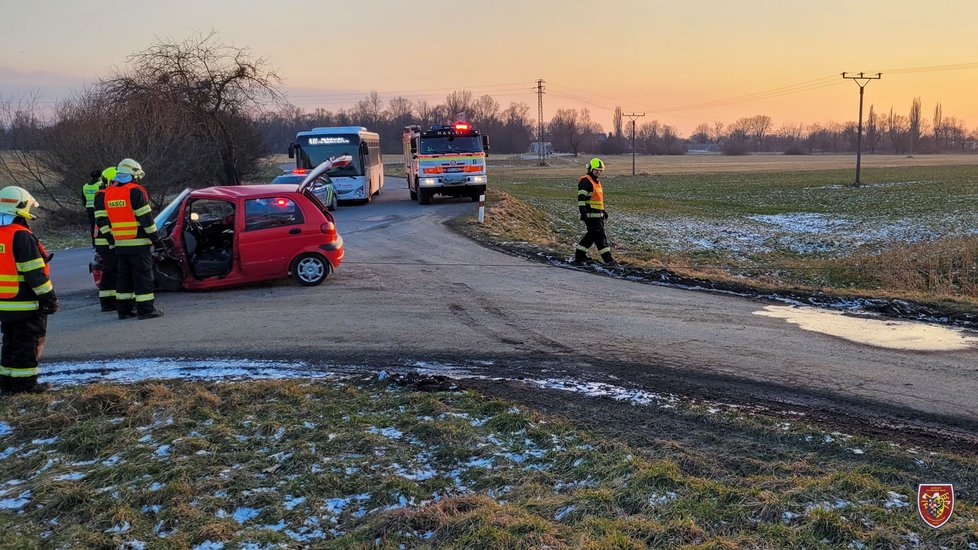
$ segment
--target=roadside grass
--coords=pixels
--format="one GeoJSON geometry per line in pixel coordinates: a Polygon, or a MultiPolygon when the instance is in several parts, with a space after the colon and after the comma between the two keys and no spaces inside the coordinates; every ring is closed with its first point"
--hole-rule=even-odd
{"type": "MultiPolygon", "coordinates": [[[[864,169],[863,187],[848,186],[851,176],[848,171],[738,172],[605,177],[605,200],[610,216],[607,227],[619,260],[638,266],[668,269],[682,275],[750,283],[762,288],[793,287],[851,294],[933,301],[954,300],[970,308],[978,304],[978,209],[978,170],[973,165],[864,169]]],[[[576,177],[544,177],[532,169],[496,170],[488,197],[487,223],[480,227],[467,218],[465,231],[497,244],[525,243],[568,258],[583,232],[575,201],[576,177]]]]}
{"type": "Polygon", "coordinates": [[[328,545],[340,548],[452,547],[457,548],[733,548],[945,546],[951,548],[978,548],[978,459],[845,435],[732,407],[703,403],[655,403],[647,444],[588,431],[568,421],[472,391],[421,392],[376,381],[299,381],[199,383],[150,381],[133,385],[74,386],[46,394],[3,398],[0,411],[0,547],[263,548],[328,545]],[[951,521],[938,531],[926,527],[917,516],[914,500],[917,482],[954,482],[958,501],[951,521]]]}

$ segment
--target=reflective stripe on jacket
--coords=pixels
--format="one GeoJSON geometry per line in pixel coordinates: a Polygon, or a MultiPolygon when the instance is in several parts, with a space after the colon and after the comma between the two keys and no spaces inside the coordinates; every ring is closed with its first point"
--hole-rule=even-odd
{"type": "Polygon", "coordinates": [[[578,205],[587,218],[603,218],[604,207],[603,196],[603,190],[600,181],[593,178],[590,174],[586,174],[579,182],[578,191],[578,205]]]}
{"type": "Polygon", "coordinates": [[[125,247],[151,245],[153,241],[149,234],[155,234],[157,229],[150,219],[150,223],[145,226],[141,226],[137,218],[149,215],[152,211],[147,201],[145,189],[136,183],[130,183],[119,186],[113,186],[106,189],[104,197],[105,210],[115,247],[125,247]],[[135,195],[139,195],[139,199],[143,204],[133,204],[135,195]]]}
{"type": "Polygon", "coordinates": [[[100,187],[99,181],[94,183],[87,183],[82,186],[82,190],[85,200],[85,208],[90,209],[94,208],[94,198],[100,187]]]}
{"type": "Polygon", "coordinates": [[[18,224],[0,225],[0,312],[16,312],[35,311],[39,309],[37,297],[51,292],[53,288],[49,276],[49,268],[45,260],[46,252],[28,228],[18,224]]]}

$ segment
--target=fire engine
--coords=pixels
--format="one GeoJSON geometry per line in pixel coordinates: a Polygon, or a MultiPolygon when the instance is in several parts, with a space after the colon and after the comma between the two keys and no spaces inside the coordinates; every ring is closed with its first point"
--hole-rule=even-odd
{"type": "Polygon", "coordinates": [[[417,125],[405,126],[402,139],[405,171],[412,200],[418,200],[420,204],[429,204],[434,195],[457,197],[470,197],[472,201],[478,201],[480,195],[484,194],[487,183],[486,160],[489,150],[488,136],[481,134],[467,123],[458,122],[450,126],[435,125],[425,132],[417,125]]]}

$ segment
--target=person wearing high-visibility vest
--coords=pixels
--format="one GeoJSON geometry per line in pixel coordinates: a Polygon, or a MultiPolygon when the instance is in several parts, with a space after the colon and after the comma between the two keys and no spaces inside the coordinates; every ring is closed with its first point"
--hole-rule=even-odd
{"type": "Polygon", "coordinates": [[[578,181],[578,203],[581,219],[585,223],[586,233],[576,247],[574,263],[580,265],[588,263],[589,259],[587,253],[591,246],[595,246],[605,265],[617,265],[612,255],[605,231],[604,222],[608,217],[604,202],[603,190],[600,177],[605,168],[604,162],[597,158],[589,160],[586,174],[578,181]]]}
{"type": "Polygon", "coordinates": [[[38,384],[39,362],[45,343],[48,316],[58,310],[58,300],[49,277],[48,264],[51,258],[29,228],[28,221],[37,218],[30,209],[39,207],[38,202],[24,189],[13,185],[0,189],[0,330],[2,334],[2,347],[0,351],[0,391],[7,393],[44,391],[48,384],[38,384]]]}
{"type": "MultiPolygon", "coordinates": [[[[82,198],[89,222],[89,233],[93,235],[96,226],[95,221],[95,216],[94,199],[95,195],[101,186],[101,173],[98,171],[91,171],[90,176],[91,180],[82,186],[82,198]]],[[[95,247],[94,236],[92,239],[92,246],[95,247]]]]}
{"type": "Polygon", "coordinates": [[[105,204],[105,190],[115,177],[118,170],[114,165],[103,170],[101,174],[102,185],[96,194],[94,199],[96,224],[94,235],[95,250],[98,257],[98,262],[101,266],[101,278],[99,284],[99,298],[102,312],[117,312],[116,294],[117,274],[118,268],[114,242],[110,243],[111,236],[105,204]]]}
{"type": "Polygon", "coordinates": [[[110,231],[106,234],[109,244],[113,245],[117,260],[116,301],[118,317],[123,320],[137,316],[140,320],[161,317],[164,313],[155,307],[153,264],[153,249],[162,246],[152,214],[146,190],[140,183],[145,174],[138,162],[127,158],[119,163],[113,185],[105,190],[104,198],[106,217],[110,231]]]}

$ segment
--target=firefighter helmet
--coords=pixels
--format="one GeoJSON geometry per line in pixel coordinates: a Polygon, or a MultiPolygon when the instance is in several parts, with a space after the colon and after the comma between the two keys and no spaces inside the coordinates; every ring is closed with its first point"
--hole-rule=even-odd
{"type": "Polygon", "coordinates": [[[8,186],[0,190],[0,213],[5,213],[31,220],[36,219],[36,216],[30,212],[31,208],[38,208],[39,204],[30,193],[20,187],[14,186],[8,186]]]}
{"type": "Polygon", "coordinates": [[[589,161],[588,166],[588,171],[600,170],[604,170],[605,166],[603,162],[598,158],[594,158],[589,161]]]}
{"type": "Polygon", "coordinates": [[[117,167],[116,181],[123,183],[127,183],[134,180],[139,181],[145,176],[145,172],[142,169],[139,163],[132,159],[126,158],[119,163],[117,167]]]}
{"type": "Polygon", "coordinates": [[[111,183],[115,178],[117,173],[117,169],[115,166],[111,166],[104,169],[101,173],[101,177],[103,181],[103,185],[107,185],[111,183]]]}

